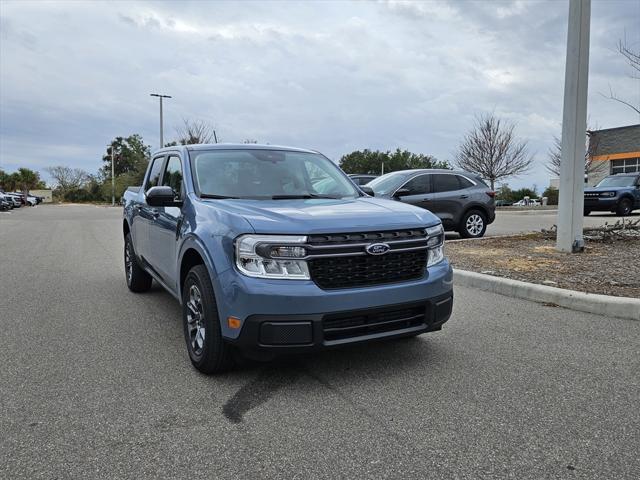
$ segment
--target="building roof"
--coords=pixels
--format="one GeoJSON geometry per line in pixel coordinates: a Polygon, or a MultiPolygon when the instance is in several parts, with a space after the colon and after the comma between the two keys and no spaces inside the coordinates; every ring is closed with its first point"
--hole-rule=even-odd
{"type": "Polygon", "coordinates": [[[610,155],[631,152],[640,152],[640,124],[626,126],[600,130],[590,131],[590,144],[591,154],[594,156],[610,155]]]}

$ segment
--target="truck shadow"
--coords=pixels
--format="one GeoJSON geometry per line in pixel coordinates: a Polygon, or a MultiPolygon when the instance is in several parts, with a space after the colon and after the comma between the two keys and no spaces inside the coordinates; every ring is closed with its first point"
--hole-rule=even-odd
{"type": "Polygon", "coordinates": [[[409,372],[416,368],[423,370],[433,363],[436,358],[444,360],[445,352],[421,338],[408,338],[344,347],[340,349],[305,355],[287,356],[268,362],[244,360],[235,371],[227,374],[227,379],[243,380],[248,375],[254,376],[249,382],[245,383],[227,400],[222,408],[222,413],[232,424],[242,423],[244,414],[266,402],[281,389],[290,387],[306,389],[319,387],[339,396],[348,403],[353,403],[341,392],[340,387],[332,382],[332,378],[339,378],[339,383],[355,386],[372,381],[383,384],[386,377],[395,377],[400,372],[409,372]]]}

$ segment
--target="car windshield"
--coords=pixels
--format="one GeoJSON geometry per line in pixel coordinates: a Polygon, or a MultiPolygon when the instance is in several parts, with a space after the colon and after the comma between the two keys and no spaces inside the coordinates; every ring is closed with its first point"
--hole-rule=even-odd
{"type": "Polygon", "coordinates": [[[190,152],[195,182],[201,197],[206,198],[276,199],[317,198],[354,198],[361,195],[353,184],[339,169],[333,162],[320,154],[278,150],[246,149],[232,150],[209,150],[190,152]]]}
{"type": "Polygon", "coordinates": [[[371,187],[376,195],[385,195],[393,192],[404,183],[410,174],[405,172],[393,172],[381,176],[373,180],[366,185],[371,187]]]}
{"type": "Polygon", "coordinates": [[[611,176],[602,180],[596,187],[629,187],[634,185],[636,180],[636,176],[611,176]]]}

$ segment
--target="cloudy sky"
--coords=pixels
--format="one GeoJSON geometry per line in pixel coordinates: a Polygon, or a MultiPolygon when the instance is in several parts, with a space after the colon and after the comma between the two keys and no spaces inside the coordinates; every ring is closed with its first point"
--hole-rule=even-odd
{"type": "MultiPolygon", "coordinates": [[[[568,1],[502,1],[256,2],[107,2],[87,1],[57,2],[0,0],[0,168],[11,171],[23,165],[41,171],[47,166],[62,164],[97,171],[105,147],[114,136],[138,133],[156,149],[159,141],[157,100],[148,96],[153,91],[174,96],[165,103],[165,141],[171,140],[183,118],[203,120],[215,125],[221,141],[234,142],[253,138],[261,142],[316,148],[335,160],[355,149],[407,149],[450,160],[462,136],[479,113],[491,112],[517,123],[517,132],[529,141],[537,162],[530,174],[508,181],[513,186],[548,185],[544,162],[554,134],[559,134],[561,125],[568,1]]],[[[640,122],[637,113],[600,95],[611,89],[636,102],[640,102],[640,83],[629,78],[630,71],[616,50],[617,40],[624,37],[637,49],[640,45],[640,0],[594,0],[592,7],[589,106],[590,125],[605,128],[640,122]]]]}

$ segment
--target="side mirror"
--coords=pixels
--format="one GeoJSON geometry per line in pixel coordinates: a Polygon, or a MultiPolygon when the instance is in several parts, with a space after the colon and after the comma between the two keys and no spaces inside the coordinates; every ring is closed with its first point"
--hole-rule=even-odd
{"type": "Polygon", "coordinates": [[[405,188],[400,188],[395,192],[393,196],[396,198],[401,198],[399,197],[405,196],[410,194],[410,190],[405,188]]]}
{"type": "Polygon", "coordinates": [[[182,206],[182,201],[176,199],[176,194],[172,188],[168,186],[156,186],[149,189],[146,193],[146,201],[149,206],[159,207],[172,206],[182,206]]]}
{"type": "Polygon", "coordinates": [[[375,196],[375,193],[371,187],[364,185],[363,185],[359,187],[363,192],[370,196],[375,196]]]}

